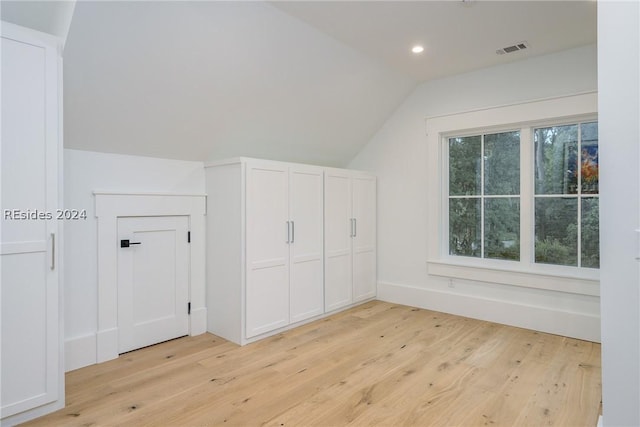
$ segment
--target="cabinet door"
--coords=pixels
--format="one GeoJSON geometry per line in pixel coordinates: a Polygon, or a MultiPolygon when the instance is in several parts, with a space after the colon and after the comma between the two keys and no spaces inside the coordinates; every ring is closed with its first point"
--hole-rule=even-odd
{"type": "Polygon", "coordinates": [[[346,306],[352,302],[352,279],[351,236],[352,232],[351,201],[351,183],[350,176],[346,173],[327,171],[325,175],[325,302],[325,311],[328,312],[346,306]]]}
{"type": "Polygon", "coordinates": [[[247,339],[289,324],[289,255],[288,192],[288,171],[286,167],[276,166],[266,162],[247,163],[246,174],[246,261],[245,330],[247,339]]]}
{"type": "Polygon", "coordinates": [[[323,266],[323,174],[321,169],[301,166],[290,167],[290,186],[289,219],[291,223],[290,256],[290,319],[292,323],[324,313],[323,266]]]}
{"type": "Polygon", "coordinates": [[[58,261],[56,209],[58,205],[58,176],[57,53],[55,47],[49,46],[23,29],[3,23],[1,51],[2,59],[2,130],[1,169],[2,188],[1,297],[1,413],[3,418],[49,404],[63,402],[61,392],[62,376],[60,348],[58,261]],[[47,219],[47,214],[52,214],[53,219],[47,219]]]}
{"type": "Polygon", "coordinates": [[[353,301],[358,302],[375,296],[377,287],[376,280],[376,182],[374,177],[366,176],[355,176],[352,181],[353,189],[352,193],[354,225],[353,238],[353,301]]]}

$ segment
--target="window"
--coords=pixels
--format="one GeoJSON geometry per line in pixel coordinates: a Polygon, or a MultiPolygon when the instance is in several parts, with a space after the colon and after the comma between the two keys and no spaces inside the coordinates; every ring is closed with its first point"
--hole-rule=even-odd
{"type": "Polygon", "coordinates": [[[592,268],[599,268],[598,191],[598,127],[595,121],[539,126],[522,126],[515,129],[491,133],[485,132],[445,136],[446,186],[445,228],[448,236],[448,251],[449,256],[592,268]]]}
{"type": "Polygon", "coordinates": [[[519,240],[520,228],[520,138],[519,131],[463,137],[448,138],[449,166],[449,254],[476,257],[515,260],[520,260],[519,240]]]}
{"type": "MultiPolygon", "coordinates": [[[[427,271],[429,276],[485,283],[496,285],[520,286],[532,289],[543,289],[590,296],[599,296],[598,188],[597,169],[598,162],[597,91],[427,117],[425,121],[426,145],[426,185],[427,271]],[[576,131],[570,139],[566,132],[571,129],[576,131]],[[570,210],[564,208],[563,203],[573,203],[570,210]],[[553,211],[545,209],[553,205],[553,211]]],[[[435,282],[455,287],[455,282],[435,282]]]]}
{"type": "Polygon", "coordinates": [[[599,268],[599,218],[598,181],[599,177],[598,150],[598,130],[597,121],[567,125],[538,128],[534,130],[535,157],[535,262],[573,266],[599,268]]]}

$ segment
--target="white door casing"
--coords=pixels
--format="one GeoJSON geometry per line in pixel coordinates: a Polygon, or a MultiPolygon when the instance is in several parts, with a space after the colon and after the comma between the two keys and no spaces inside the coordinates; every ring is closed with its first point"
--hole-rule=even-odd
{"type": "Polygon", "coordinates": [[[118,328],[119,354],[189,334],[189,317],[188,313],[189,291],[189,244],[187,239],[189,228],[189,218],[185,216],[161,216],[159,217],[130,217],[118,218],[118,242],[128,241],[129,247],[118,247],[118,328]]]}
{"type": "Polygon", "coordinates": [[[201,194],[161,193],[130,193],[99,191],[94,191],[95,199],[95,213],[97,220],[98,230],[98,331],[96,335],[96,362],[98,363],[117,358],[119,353],[118,310],[118,256],[119,252],[118,227],[118,218],[127,217],[172,216],[188,216],[191,235],[189,277],[189,299],[191,303],[191,314],[189,318],[189,335],[197,335],[206,332],[207,309],[205,305],[205,230],[206,196],[201,194]]]}

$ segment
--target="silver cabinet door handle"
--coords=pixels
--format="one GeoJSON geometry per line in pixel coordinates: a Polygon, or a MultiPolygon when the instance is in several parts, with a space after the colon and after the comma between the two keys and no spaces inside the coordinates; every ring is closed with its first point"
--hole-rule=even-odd
{"type": "Polygon", "coordinates": [[[294,221],[291,221],[291,243],[294,243],[295,237],[295,225],[294,221]]]}
{"type": "Polygon", "coordinates": [[[352,228],[354,228],[353,237],[357,237],[357,220],[355,217],[353,220],[354,227],[352,228]]]}
{"type": "Polygon", "coordinates": [[[52,233],[50,234],[51,238],[51,261],[50,268],[51,270],[55,270],[55,233],[52,233]]]}
{"type": "Polygon", "coordinates": [[[286,243],[289,244],[290,242],[290,221],[286,221],[287,237],[286,243]]]}

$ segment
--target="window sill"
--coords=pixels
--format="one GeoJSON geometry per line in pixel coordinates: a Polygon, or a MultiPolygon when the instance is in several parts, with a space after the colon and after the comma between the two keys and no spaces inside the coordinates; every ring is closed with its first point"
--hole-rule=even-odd
{"type": "Polygon", "coordinates": [[[600,296],[599,277],[599,270],[583,269],[585,270],[567,271],[571,269],[556,266],[536,265],[536,271],[524,269],[520,266],[511,268],[507,266],[481,265],[470,262],[462,262],[446,259],[427,261],[429,275],[500,284],[548,290],[559,292],[593,296],[600,296]]]}

